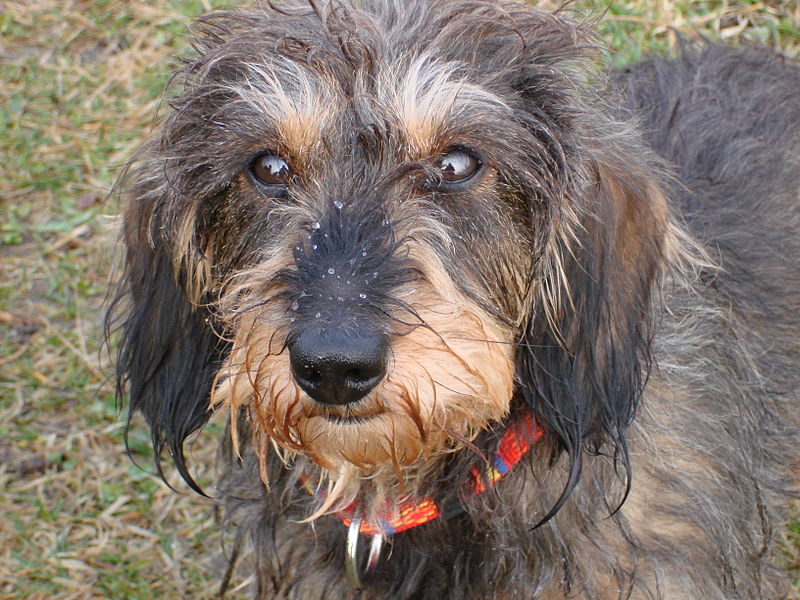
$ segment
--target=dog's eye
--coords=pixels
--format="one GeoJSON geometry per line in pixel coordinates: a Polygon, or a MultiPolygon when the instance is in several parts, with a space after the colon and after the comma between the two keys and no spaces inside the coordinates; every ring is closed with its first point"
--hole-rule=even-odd
{"type": "Polygon", "coordinates": [[[268,153],[257,156],[251,165],[250,169],[255,178],[260,182],[267,185],[286,185],[289,181],[292,174],[291,168],[286,160],[277,155],[268,153]]]}
{"type": "Polygon", "coordinates": [[[449,183],[457,183],[465,181],[474,175],[480,168],[482,164],[478,158],[468,152],[461,150],[453,150],[441,158],[438,163],[441,173],[442,181],[449,183]]]}

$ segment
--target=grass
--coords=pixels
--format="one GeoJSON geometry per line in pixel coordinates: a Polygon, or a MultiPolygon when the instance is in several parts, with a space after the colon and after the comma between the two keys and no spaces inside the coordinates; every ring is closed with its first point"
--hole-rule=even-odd
{"type": "MultiPolygon", "coordinates": [[[[219,546],[213,503],[189,492],[177,481],[178,494],[127,458],[122,437],[124,424],[113,399],[108,354],[101,349],[101,315],[112,263],[115,202],[104,200],[121,165],[150,128],[172,61],[186,49],[185,31],[192,17],[230,3],[207,0],[157,0],[145,3],[129,0],[4,0],[0,18],[0,235],[0,599],[166,598],[214,598],[220,567],[211,550],[219,546]]],[[[701,35],[737,43],[765,43],[800,56],[800,7],[791,0],[741,1],[667,1],[628,0],[614,4],[599,27],[611,49],[610,63],[628,62],[648,51],[667,51],[675,45],[675,30],[691,38],[701,35]]],[[[214,445],[212,431],[192,446],[192,462],[200,482],[212,480],[214,445]]],[[[131,452],[138,464],[149,466],[148,433],[137,421],[132,431],[131,452]]],[[[800,569],[800,525],[790,525],[786,532],[794,567],[800,569]]]]}

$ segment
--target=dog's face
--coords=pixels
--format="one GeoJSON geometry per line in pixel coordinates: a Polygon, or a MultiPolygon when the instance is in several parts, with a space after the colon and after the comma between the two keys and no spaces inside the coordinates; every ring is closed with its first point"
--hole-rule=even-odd
{"type": "Polygon", "coordinates": [[[650,291],[668,244],[666,213],[642,151],[640,164],[622,163],[618,126],[601,111],[574,63],[584,54],[585,34],[567,20],[517,5],[438,2],[380,3],[365,12],[336,2],[312,9],[287,7],[213,16],[199,23],[198,57],[181,71],[183,87],[159,135],[131,165],[125,228],[127,267],[124,291],[133,301],[125,320],[119,377],[153,429],[155,446],[169,445],[185,475],[181,445],[186,436],[205,422],[211,407],[231,410],[234,437],[238,414],[250,420],[262,460],[269,450],[308,457],[336,486],[328,501],[350,502],[365,478],[386,490],[412,491],[443,455],[469,448],[481,433],[500,428],[513,410],[530,410],[575,457],[586,439],[609,435],[617,443],[638,399],[650,291]]]}
{"type": "MultiPolygon", "coordinates": [[[[213,402],[250,407],[256,423],[277,445],[305,453],[324,468],[340,472],[354,465],[367,475],[386,468],[391,473],[452,447],[454,438],[472,440],[478,431],[507,415],[513,387],[513,341],[523,316],[533,259],[532,217],[501,173],[501,164],[515,157],[490,141],[502,135],[513,114],[501,97],[454,71],[457,67],[426,54],[417,57],[395,56],[359,71],[348,65],[336,73],[324,55],[317,63],[298,62],[296,56],[264,57],[240,83],[228,84],[234,95],[226,105],[242,107],[224,128],[238,140],[247,129],[253,145],[227,158],[242,165],[223,201],[227,216],[211,219],[226,238],[244,241],[237,263],[209,280],[222,284],[222,319],[234,342],[213,394],[213,402]],[[241,228],[258,224],[258,231],[241,228]]],[[[203,251],[214,266],[217,244],[209,239],[203,251]]]]}

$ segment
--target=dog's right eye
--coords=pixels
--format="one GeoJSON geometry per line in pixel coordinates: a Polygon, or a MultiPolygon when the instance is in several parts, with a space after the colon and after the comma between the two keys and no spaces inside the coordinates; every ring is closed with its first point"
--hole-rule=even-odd
{"type": "Polygon", "coordinates": [[[470,153],[460,149],[453,149],[442,157],[438,162],[437,165],[441,171],[441,177],[442,181],[448,184],[456,184],[464,182],[468,180],[479,171],[482,165],[481,161],[477,157],[470,153]]]}
{"type": "Polygon", "coordinates": [[[265,185],[274,186],[284,186],[288,184],[292,174],[292,169],[286,160],[280,156],[274,154],[266,153],[258,156],[254,159],[250,167],[251,172],[257,181],[265,185]]]}

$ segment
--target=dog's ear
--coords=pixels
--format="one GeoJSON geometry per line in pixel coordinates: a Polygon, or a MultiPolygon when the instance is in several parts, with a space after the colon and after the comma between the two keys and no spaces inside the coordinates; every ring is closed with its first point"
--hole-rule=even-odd
{"type": "Polygon", "coordinates": [[[596,152],[604,158],[587,161],[586,172],[576,179],[571,198],[568,191],[560,201],[566,204],[562,212],[571,214],[568,228],[554,216],[554,231],[537,276],[537,301],[524,334],[517,358],[521,392],[543,426],[555,435],[570,456],[571,473],[564,495],[550,515],[554,514],[580,477],[582,451],[612,454],[631,485],[625,433],[637,409],[651,363],[652,306],[662,274],[677,243],[657,177],[657,162],[648,162],[645,148],[631,148],[628,154],[613,150],[596,152]]]}
{"type": "Polygon", "coordinates": [[[204,425],[210,417],[209,398],[212,382],[226,351],[226,345],[214,331],[213,316],[201,301],[190,299],[190,280],[175,257],[174,243],[156,213],[165,204],[144,188],[134,186],[128,195],[123,227],[123,243],[125,247],[125,264],[118,291],[107,316],[107,331],[118,328],[121,332],[116,371],[118,400],[127,395],[129,399],[128,427],[134,412],[141,412],[150,427],[158,472],[163,476],[160,459],[165,447],[182,476],[192,488],[202,493],[187,469],[183,448],[185,439],[204,425]]]}
{"type": "Polygon", "coordinates": [[[618,121],[607,107],[609,103],[595,90],[602,88],[603,76],[597,70],[598,49],[589,22],[576,22],[565,12],[548,13],[519,4],[504,3],[492,8],[495,18],[467,22],[473,29],[460,34],[480,47],[481,64],[511,91],[516,123],[524,130],[511,150],[522,152],[520,175],[510,171],[507,184],[527,200],[535,256],[529,315],[524,316],[517,354],[518,394],[570,457],[570,472],[565,491],[547,518],[558,510],[580,477],[583,452],[607,452],[617,457],[623,473],[629,471],[625,432],[635,413],[651,363],[651,304],[674,237],[660,183],[661,164],[637,139],[636,131],[618,121]]]}

